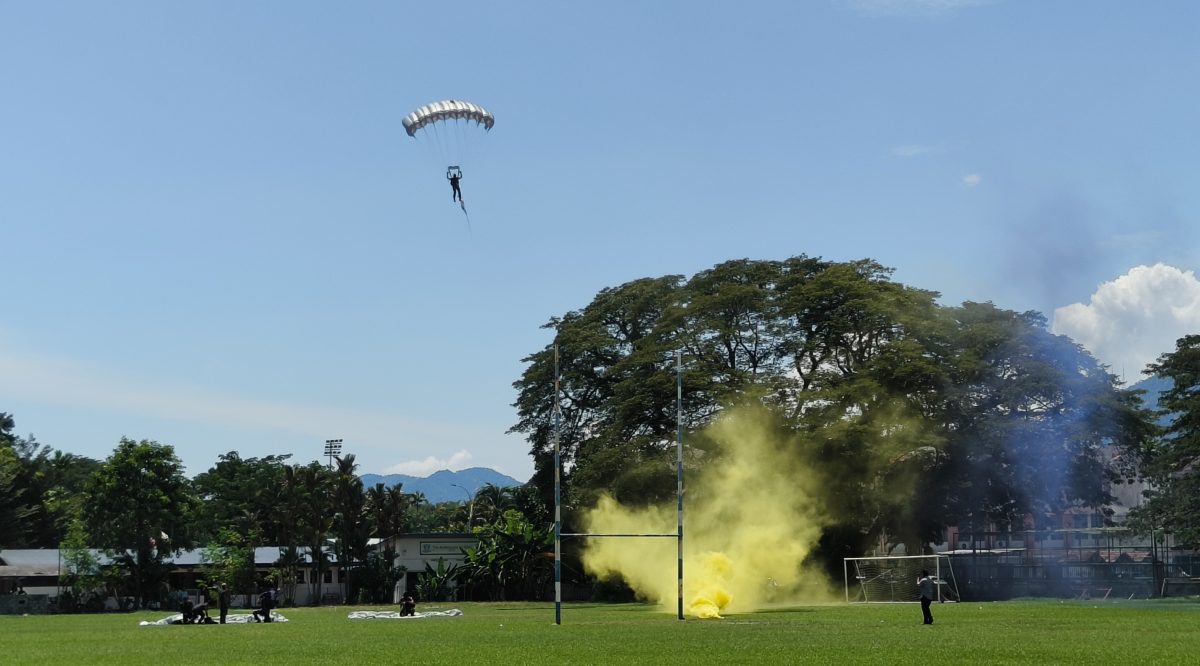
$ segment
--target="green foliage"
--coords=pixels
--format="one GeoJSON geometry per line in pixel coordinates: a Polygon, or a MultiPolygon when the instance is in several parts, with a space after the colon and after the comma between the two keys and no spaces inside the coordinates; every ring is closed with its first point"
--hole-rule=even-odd
{"type": "Polygon", "coordinates": [[[94,460],[60,452],[39,444],[35,439],[18,437],[12,433],[16,423],[10,415],[0,412],[0,547],[27,547],[46,548],[53,547],[64,538],[70,523],[78,514],[86,480],[99,464],[94,460]]]}
{"type": "Polygon", "coordinates": [[[322,594],[324,572],[328,564],[328,538],[336,520],[336,510],[333,502],[334,474],[316,461],[303,466],[290,466],[285,471],[281,505],[285,517],[281,521],[291,525],[297,542],[306,548],[309,561],[315,568],[315,582],[311,583],[313,604],[318,604],[322,594]]]}
{"type": "MultiPolygon", "coordinates": [[[[27,522],[35,513],[36,509],[27,503],[24,490],[17,482],[21,469],[19,461],[11,447],[0,445],[0,548],[18,547],[24,543],[28,529],[27,522]]],[[[7,416],[0,413],[0,417],[7,416]]]]}
{"type": "Polygon", "coordinates": [[[135,441],[123,438],[113,453],[96,471],[88,482],[82,517],[95,546],[107,549],[130,575],[132,593],[142,605],[165,596],[164,582],[168,569],[163,562],[173,550],[192,547],[188,527],[196,504],[179,460],[170,446],[147,440],[135,441]]]}
{"type": "MultiPolygon", "coordinates": [[[[331,499],[334,512],[333,530],[337,538],[336,548],[338,560],[348,575],[354,577],[354,564],[363,562],[366,556],[370,530],[366,509],[367,497],[361,481],[355,473],[357,468],[354,454],[336,458],[337,464],[332,481],[331,499]]],[[[345,600],[348,604],[353,597],[348,584],[345,600]]]]}
{"type": "MultiPolygon", "coordinates": [[[[675,349],[684,354],[683,399],[688,465],[719,464],[699,433],[732,405],[759,404],[776,412],[782,442],[804,433],[796,452],[827,485],[831,518],[821,550],[832,566],[883,537],[916,545],[936,538],[947,525],[1000,526],[1074,506],[1102,507],[1112,500],[1106,485],[1131,457],[1109,455],[1108,450],[1136,451],[1150,434],[1149,418],[1134,395],[1118,390],[1116,379],[1079,346],[1047,331],[1041,315],[1002,310],[989,303],[939,307],[934,293],[891,282],[891,270],[869,260],[840,263],[800,256],[782,262],[731,260],[691,277],[648,278],[603,290],[585,307],[550,320],[560,352],[565,524],[571,532],[577,510],[590,506],[599,492],[615,493],[625,505],[655,504],[673,495],[676,424],[675,349]]],[[[550,498],[553,484],[551,414],[555,401],[553,344],[523,359],[528,365],[518,382],[518,422],[511,428],[529,439],[541,497],[550,498]]]]}
{"type": "Polygon", "coordinates": [[[275,577],[271,580],[277,585],[278,591],[283,595],[281,605],[288,606],[295,606],[296,588],[300,581],[300,572],[305,562],[305,558],[296,547],[289,547],[281,550],[280,558],[275,562],[276,568],[270,573],[275,577]]]}
{"type": "Polygon", "coordinates": [[[258,536],[253,533],[246,535],[228,528],[223,528],[218,532],[217,538],[202,548],[200,573],[203,586],[214,587],[224,584],[232,594],[251,594],[254,590],[255,580],[254,543],[258,542],[258,536]]]}
{"type": "Polygon", "coordinates": [[[355,568],[351,581],[356,592],[351,595],[358,603],[392,603],[395,586],[407,569],[394,566],[395,550],[388,549],[384,551],[373,550],[367,554],[365,562],[360,566],[355,568]]]}
{"type": "Polygon", "coordinates": [[[423,601],[444,601],[451,600],[454,590],[451,584],[459,577],[459,564],[453,564],[447,565],[444,558],[439,557],[436,568],[428,562],[424,571],[417,574],[416,590],[418,598],[423,601]]]}
{"type": "Polygon", "coordinates": [[[217,538],[221,529],[233,529],[247,536],[254,535],[258,537],[250,544],[288,544],[291,526],[283,523],[279,511],[286,461],[291,455],[274,455],[261,458],[243,458],[234,450],[220,456],[214,466],[194,478],[195,493],[205,500],[199,504],[193,522],[196,542],[210,542],[217,538]]]}
{"type": "Polygon", "coordinates": [[[1149,443],[1142,452],[1146,476],[1154,482],[1152,488],[1146,492],[1146,502],[1131,512],[1132,525],[1143,533],[1171,531],[1180,544],[1200,549],[1200,335],[1190,335],[1177,340],[1175,351],[1164,354],[1148,368],[1147,372],[1171,381],[1170,387],[1162,393],[1159,400],[1160,414],[1168,420],[1163,437],[1149,443]]]}
{"type": "Polygon", "coordinates": [[[412,532],[424,533],[447,532],[460,532],[465,524],[465,520],[467,508],[460,502],[443,502],[436,504],[429,504],[422,496],[412,505],[408,514],[408,530],[412,532]]]}
{"type": "Polygon", "coordinates": [[[71,524],[66,536],[59,546],[61,558],[59,580],[59,584],[63,589],[58,602],[58,608],[62,611],[100,610],[109,587],[109,581],[105,576],[98,559],[89,547],[90,537],[80,520],[75,520],[71,524]]]}
{"type": "Polygon", "coordinates": [[[477,530],[478,546],[464,550],[465,560],[459,572],[459,579],[474,595],[483,595],[492,600],[530,600],[539,598],[542,589],[553,574],[553,531],[546,527],[537,527],[526,519],[524,515],[514,508],[505,512],[501,520],[477,530]]]}
{"type": "Polygon", "coordinates": [[[414,496],[403,491],[402,484],[397,484],[389,488],[382,483],[378,483],[367,491],[366,511],[368,515],[370,533],[379,538],[386,538],[397,535],[406,530],[409,509],[417,502],[414,496]]]}

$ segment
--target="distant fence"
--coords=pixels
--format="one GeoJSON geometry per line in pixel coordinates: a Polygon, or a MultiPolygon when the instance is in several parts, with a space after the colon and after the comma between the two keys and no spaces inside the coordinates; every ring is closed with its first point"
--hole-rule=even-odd
{"type": "Polygon", "coordinates": [[[968,534],[961,537],[957,548],[948,552],[962,597],[967,600],[995,600],[1019,597],[1101,598],[1147,598],[1161,596],[1180,596],[1200,593],[1200,555],[1193,551],[1171,547],[1168,536],[1153,541],[1113,529],[1083,529],[1040,532],[968,534]]]}
{"type": "Polygon", "coordinates": [[[0,595],[0,615],[48,614],[50,610],[49,595],[41,594],[10,594],[8,595],[0,595]]]}

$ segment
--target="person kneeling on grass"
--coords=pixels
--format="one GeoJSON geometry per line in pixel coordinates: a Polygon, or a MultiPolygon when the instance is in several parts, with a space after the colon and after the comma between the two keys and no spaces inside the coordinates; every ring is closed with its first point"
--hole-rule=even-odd
{"type": "Polygon", "coordinates": [[[401,607],[400,616],[415,616],[415,599],[407,592],[401,597],[401,607]]]}
{"type": "Polygon", "coordinates": [[[186,599],[180,604],[181,622],[183,624],[193,624],[195,617],[193,610],[194,608],[194,603],[186,599]]]}
{"type": "Polygon", "coordinates": [[[252,615],[255,621],[271,622],[270,610],[274,605],[275,589],[271,587],[261,593],[259,597],[260,608],[252,613],[252,615]]]}

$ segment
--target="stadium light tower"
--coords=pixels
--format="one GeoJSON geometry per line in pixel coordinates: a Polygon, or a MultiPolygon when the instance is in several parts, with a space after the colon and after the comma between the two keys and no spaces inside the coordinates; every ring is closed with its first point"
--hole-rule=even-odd
{"type": "Polygon", "coordinates": [[[332,469],[332,463],[333,457],[340,455],[342,447],[343,440],[339,438],[340,439],[330,439],[325,441],[325,449],[324,453],[329,459],[329,468],[332,469]]]}

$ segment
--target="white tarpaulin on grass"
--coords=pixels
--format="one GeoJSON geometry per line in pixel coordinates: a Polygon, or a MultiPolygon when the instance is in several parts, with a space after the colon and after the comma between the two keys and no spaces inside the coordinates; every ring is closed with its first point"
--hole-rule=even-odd
{"type": "MultiPolygon", "coordinates": [[[[162,626],[182,624],[183,615],[178,613],[156,621],[140,621],[139,626],[162,626]]],[[[250,614],[229,614],[226,618],[226,624],[250,624],[255,623],[254,617],[250,614]]],[[[287,618],[276,612],[271,612],[271,622],[288,622],[287,618]]],[[[213,624],[218,623],[218,618],[213,616],[213,624]]]]}
{"type": "Polygon", "coordinates": [[[348,619],[415,619],[437,617],[457,617],[463,615],[462,611],[458,609],[451,609],[443,611],[417,612],[409,616],[403,616],[397,611],[355,611],[348,614],[348,619]]]}

